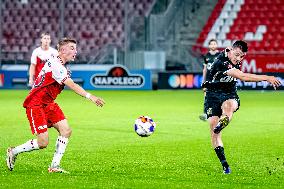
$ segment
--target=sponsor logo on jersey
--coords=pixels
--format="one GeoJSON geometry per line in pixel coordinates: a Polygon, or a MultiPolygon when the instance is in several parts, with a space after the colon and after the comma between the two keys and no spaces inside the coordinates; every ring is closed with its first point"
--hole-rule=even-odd
{"type": "Polygon", "coordinates": [[[225,76],[225,77],[220,78],[220,82],[230,82],[235,81],[237,80],[233,77],[229,76],[225,76]]]}

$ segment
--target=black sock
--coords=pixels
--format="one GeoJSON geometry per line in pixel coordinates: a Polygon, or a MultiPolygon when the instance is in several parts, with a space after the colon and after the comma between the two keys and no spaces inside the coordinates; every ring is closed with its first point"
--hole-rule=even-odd
{"type": "Polygon", "coordinates": [[[226,160],[225,154],[224,152],[224,148],[221,146],[219,146],[214,149],[216,154],[220,161],[223,167],[228,168],[229,166],[226,160]]]}

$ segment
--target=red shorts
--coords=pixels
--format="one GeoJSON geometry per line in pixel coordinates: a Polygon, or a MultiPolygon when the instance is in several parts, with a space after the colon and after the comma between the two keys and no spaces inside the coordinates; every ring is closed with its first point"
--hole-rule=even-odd
{"type": "Polygon", "coordinates": [[[28,119],[29,120],[32,133],[33,135],[34,133],[38,134],[46,132],[48,127],[50,127],[54,124],[60,121],[65,119],[64,113],[62,111],[58,105],[59,104],[53,103],[43,106],[38,106],[26,108],[26,112],[28,119]]]}

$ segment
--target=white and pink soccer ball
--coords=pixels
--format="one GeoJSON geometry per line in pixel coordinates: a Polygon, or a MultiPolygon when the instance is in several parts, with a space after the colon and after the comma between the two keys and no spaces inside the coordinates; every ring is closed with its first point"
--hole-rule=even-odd
{"type": "Polygon", "coordinates": [[[139,117],[135,120],[134,129],[137,134],[142,137],[147,137],[154,133],[156,127],[156,123],[153,120],[153,119],[148,116],[141,116],[139,117]]]}

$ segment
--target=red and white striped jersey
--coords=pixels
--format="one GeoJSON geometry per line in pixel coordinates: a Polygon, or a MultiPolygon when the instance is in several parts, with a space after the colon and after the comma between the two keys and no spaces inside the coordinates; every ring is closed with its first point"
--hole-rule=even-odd
{"type": "Polygon", "coordinates": [[[52,56],[58,56],[58,51],[55,49],[51,47],[48,48],[48,50],[43,50],[41,47],[37,47],[39,48],[34,49],[32,53],[31,60],[31,64],[34,64],[35,66],[35,80],[43,67],[46,61],[52,56]]]}
{"type": "Polygon", "coordinates": [[[68,71],[64,65],[62,63],[61,59],[57,56],[51,56],[46,62],[39,75],[35,81],[33,87],[30,92],[28,96],[26,98],[23,104],[24,108],[31,107],[45,105],[49,103],[52,103],[64,88],[64,83],[63,83],[66,79],[71,77],[70,71],[68,71]]]}

